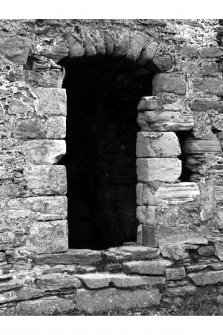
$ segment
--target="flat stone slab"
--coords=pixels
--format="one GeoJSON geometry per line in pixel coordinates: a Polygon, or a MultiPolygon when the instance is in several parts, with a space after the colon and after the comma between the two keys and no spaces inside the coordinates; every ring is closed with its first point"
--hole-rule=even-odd
{"type": "Polygon", "coordinates": [[[188,274],[188,278],[190,278],[197,286],[212,285],[219,283],[223,283],[223,270],[219,270],[221,271],[210,271],[206,272],[194,273],[188,274]]]}
{"type": "Polygon", "coordinates": [[[183,183],[167,184],[162,184],[155,190],[151,190],[151,187],[148,185],[143,185],[142,200],[143,204],[147,204],[152,206],[162,204],[166,204],[190,202],[193,201],[200,196],[200,190],[197,183],[191,182],[181,182],[183,183]]]}
{"type": "Polygon", "coordinates": [[[113,288],[103,289],[104,290],[93,291],[82,289],[77,290],[76,305],[77,309],[91,314],[93,313],[108,312],[112,310],[127,310],[133,308],[143,308],[150,307],[155,305],[159,305],[161,296],[158,289],[155,288],[150,290],[148,289],[140,289],[133,291],[123,290],[119,289],[119,290],[113,288]]]}
{"type": "Polygon", "coordinates": [[[90,274],[77,275],[75,276],[79,279],[84,282],[85,285],[90,289],[96,289],[108,287],[112,284],[114,286],[118,288],[130,288],[142,286],[164,285],[165,281],[164,277],[157,276],[153,277],[152,276],[148,277],[144,276],[130,276],[123,274],[98,273],[88,273],[90,274]]]}
{"type": "Polygon", "coordinates": [[[197,291],[197,287],[195,285],[189,284],[188,285],[179,287],[169,288],[164,291],[164,294],[168,296],[185,296],[192,295],[197,291]]]}
{"type": "Polygon", "coordinates": [[[101,253],[102,252],[88,249],[69,249],[68,252],[64,253],[58,253],[46,255],[41,255],[33,257],[34,263],[36,265],[42,265],[47,264],[52,266],[53,265],[63,264],[67,265],[71,264],[90,265],[96,264],[100,262],[101,260],[101,253]]]}
{"type": "Polygon", "coordinates": [[[38,275],[35,279],[36,284],[38,287],[40,289],[49,291],[58,290],[69,288],[79,288],[81,285],[80,281],[74,276],[66,274],[56,273],[52,273],[50,274],[46,274],[39,276],[38,275]]]}
{"type": "Polygon", "coordinates": [[[74,309],[74,304],[72,300],[68,299],[61,298],[54,296],[50,297],[45,298],[21,302],[17,304],[16,309],[16,315],[25,316],[37,316],[46,315],[44,316],[51,315],[63,315],[69,312],[74,309]]]}
{"type": "Polygon", "coordinates": [[[111,248],[102,253],[106,258],[106,260],[114,262],[115,261],[121,261],[134,260],[149,259],[153,259],[158,257],[159,255],[159,251],[157,248],[153,248],[137,245],[135,246],[123,246],[115,248],[111,248]]]}
{"type": "Polygon", "coordinates": [[[137,132],[136,153],[137,158],[149,157],[175,157],[180,155],[181,151],[179,142],[178,138],[174,132],[137,132]]]}
{"type": "Polygon", "coordinates": [[[137,177],[139,182],[145,182],[145,183],[157,180],[171,183],[176,182],[180,176],[182,171],[182,161],[176,158],[140,158],[136,160],[137,172],[137,177]]]}
{"type": "Polygon", "coordinates": [[[126,273],[136,273],[146,275],[165,275],[166,269],[166,267],[170,266],[174,263],[172,261],[161,259],[162,260],[142,261],[135,261],[123,263],[123,271],[126,273]]]}

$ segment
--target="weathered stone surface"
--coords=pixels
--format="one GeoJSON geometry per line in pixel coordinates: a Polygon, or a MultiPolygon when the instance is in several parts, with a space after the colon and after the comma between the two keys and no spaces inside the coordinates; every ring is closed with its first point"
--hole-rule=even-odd
{"type": "Polygon", "coordinates": [[[95,313],[114,310],[125,310],[133,308],[143,308],[148,307],[159,304],[161,296],[158,289],[129,291],[125,290],[119,290],[110,288],[106,289],[97,291],[91,291],[83,289],[77,290],[76,307],[78,310],[87,312],[88,313],[95,313]]]}
{"type": "Polygon", "coordinates": [[[28,218],[32,220],[44,221],[51,220],[61,220],[66,219],[67,215],[67,198],[64,196],[49,196],[47,197],[36,197],[22,198],[10,199],[6,202],[4,210],[6,211],[7,218],[11,220],[23,219],[28,218]]]}
{"type": "Polygon", "coordinates": [[[142,97],[137,107],[137,110],[141,112],[145,111],[149,111],[160,110],[162,107],[162,103],[160,98],[155,96],[144,96],[146,97],[142,97]]]}
{"type": "Polygon", "coordinates": [[[154,41],[152,42],[147,46],[146,47],[141,53],[139,60],[139,63],[143,65],[145,65],[145,64],[153,59],[156,53],[157,48],[158,44],[158,43],[154,41]]]}
{"type": "Polygon", "coordinates": [[[110,248],[101,254],[109,261],[119,261],[134,260],[149,259],[153,259],[158,257],[159,255],[159,250],[155,248],[146,247],[144,246],[137,245],[135,246],[125,246],[114,248],[110,248]]]}
{"type": "Polygon", "coordinates": [[[165,182],[169,182],[169,183],[177,181],[181,174],[181,165],[182,165],[180,160],[176,158],[139,158],[141,159],[137,159],[136,163],[137,167],[137,175],[138,181],[144,182],[148,182],[156,180],[159,180],[165,182]]]}
{"type": "Polygon", "coordinates": [[[101,252],[99,251],[87,249],[69,249],[69,251],[65,253],[48,255],[40,255],[33,258],[34,262],[34,264],[39,265],[47,264],[53,266],[51,265],[64,264],[74,264],[87,265],[91,265],[99,263],[101,260],[101,252]]]}
{"type": "Polygon", "coordinates": [[[136,149],[136,153],[137,157],[141,158],[146,157],[175,157],[181,154],[181,151],[179,141],[175,133],[171,132],[138,132],[137,135],[136,149]]]}
{"type": "Polygon", "coordinates": [[[207,78],[199,80],[193,82],[195,91],[201,91],[208,94],[214,94],[218,96],[223,96],[223,85],[222,80],[217,78],[207,77],[207,78]]]}
{"type": "Polygon", "coordinates": [[[146,286],[163,285],[165,282],[165,278],[156,276],[155,277],[137,276],[130,276],[122,274],[99,273],[92,273],[88,274],[76,275],[89,289],[95,289],[108,287],[112,284],[114,286],[118,288],[129,288],[141,286],[146,286]]]}
{"type": "Polygon", "coordinates": [[[24,247],[27,250],[40,254],[48,253],[65,252],[68,250],[68,235],[67,220],[59,220],[57,221],[51,221],[39,222],[37,223],[35,222],[30,225],[29,232],[26,239],[26,243],[24,247]]]}
{"type": "Polygon", "coordinates": [[[189,137],[184,141],[183,148],[183,152],[187,153],[188,154],[195,154],[211,152],[221,152],[221,145],[219,140],[216,135],[212,133],[212,134],[209,135],[202,138],[197,138],[189,137]]]}
{"type": "Polygon", "coordinates": [[[180,268],[176,268],[166,269],[166,276],[167,280],[180,280],[186,277],[186,275],[185,268],[183,267],[178,267],[180,268]]]}
{"type": "Polygon", "coordinates": [[[179,287],[171,288],[169,288],[165,290],[165,294],[168,296],[184,296],[193,295],[197,290],[196,286],[195,286],[191,284],[187,284],[189,285],[179,287]]]}
{"type": "Polygon", "coordinates": [[[158,246],[157,229],[157,227],[156,226],[142,225],[142,245],[145,246],[151,247],[153,248],[157,248],[158,246]]]}
{"type": "Polygon", "coordinates": [[[73,276],[66,274],[56,273],[52,273],[50,274],[46,274],[38,276],[35,279],[36,284],[39,289],[50,291],[71,288],[79,288],[81,285],[80,281],[74,276],[73,276]]]}
{"type": "Polygon", "coordinates": [[[57,115],[66,116],[67,112],[67,105],[66,91],[65,89],[57,88],[46,88],[38,87],[33,90],[36,95],[38,99],[36,103],[36,110],[38,115],[40,116],[53,115],[57,115]]]}
{"type": "Polygon", "coordinates": [[[219,242],[216,242],[215,245],[215,254],[222,262],[223,260],[223,243],[219,242]]]}
{"type": "Polygon", "coordinates": [[[187,259],[189,256],[189,255],[185,250],[185,245],[178,243],[174,244],[173,242],[173,244],[165,245],[161,245],[160,250],[161,253],[163,257],[169,258],[169,259],[178,261],[181,260],[187,259]]]}
{"type": "Polygon", "coordinates": [[[64,33],[64,38],[67,42],[69,47],[69,55],[71,58],[76,57],[81,57],[85,54],[85,50],[84,48],[78,40],[72,35],[70,31],[64,33]]]}
{"type": "Polygon", "coordinates": [[[116,34],[115,43],[113,51],[113,54],[116,56],[123,56],[127,54],[130,44],[130,35],[129,31],[123,30],[121,31],[117,31],[116,34]]]}
{"type": "Polygon", "coordinates": [[[198,186],[196,183],[184,182],[181,183],[169,184],[162,184],[158,187],[156,189],[152,188],[147,184],[143,185],[143,190],[142,203],[154,206],[161,204],[181,203],[194,201],[201,194],[198,186]]]}
{"type": "Polygon", "coordinates": [[[222,102],[217,100],[218,101],[202,98],[197,98],[193,100],[192,101],[190,105],[191,110],[201,112],[205,112],[211,110],[220,111],[218,112],[223,112],[223,106],[222,102]]]}
{"type": "Polygon", "coordinates": [[[139,57],[143,48],[144,48],[147,38],[147,36],[143,34],[135,33],[130,37],[132,37],[128,50],[127,54],[127,58],[131,59],[133,61],[137,60],[139,57]]]}
{"type": "Polygon", "coordinates": [[[10,280],[8,281],[0,281],[0,292],[4,292],[8,291],[15,290],[19,289],[23,287],[23,283],[21,281],[17,280],[10,280]]]}
{"type": "Polygon", "coordinates": [[[50,297],[48,297],[36,300],[26,301],[18,303],[16,307],[16,314],[22,316],[27,316],[32,315],[30,316],[53,315],[63,315],[73,310],[74,308],[74,304],[72,300],[68,299],[61,298],[54,296],[50,297]]]}
{"type": "Polygon", "coordinates": [[[200,53],[202,58],[221,58],[223,55],[223,49],[222,49],[219,47],[204,47],[206,48],[202,48],[200,53]]]}
{"type": "Polygon", "coordinates": [[[0,41],[1,53],[3,55],[8,59],[13,62],[20,65],[25,65],[27,61],[28,55],[30,51],[31,47],[31,40],[27,38],[20,36],[11,36],[11,37],[3,39],[0,41]]]}
{"type": "Polygon", "coordinates": [[[142,131],[180,131],[189,130],[193,128],[194,124],[194,118],[192,115],[188,114],[183,114],[182,112],[176,111],[164,111],[159,113],[154,111],[146,111],[146,112],[138,114],[137,121],[142,131]]]}
{"type": "Polygon", "coordinates": [[[19,120],[14,117],[14,123],[12,127],[12,137],[23,139],[64,139],[66,135],[66,118],[63,116],[53,116],[46,119],[33,118],[26,120],[19,120]]]}
{"type": "Polygon", "coordinates": [[[47,166],[41,165],[43,166],[29,166],[25,167],[23,173],[26,184],[29,191],[36,195],[51,194],[66,194],[67,189],[66,174],[66,168],[63,166],[47,166]]]}
{"type": "Polygon", "coordinates": [[[153,60],[154,63],[160,70],[162,72],[168,71],[172,69],[173,63],[171,55],[163,55],[159,56],[155,56],[153,60]]]}
{"type": "Polygon", "coordinates": [[[199,248],[198,249],[198,254],[202,256],[213,256],[215,253],[215,247],[213,246],[203,246],[199,248]]]}
{"type": "Polygon", "coordinates": [[[22,151],[25,156],[26,164],[48,165],[55,164],[65,155],[66,151],[66,142],[63,140],[33,140],[29,141],[24,141],[22,145],[22,151]]]}
{"type": "Polygon", "coordinates": [[[153,95],[156,95],[161,92],[166,92],[173,93],[177,94],[182,95],[186,94],[186,84],[182,77],[166,74],[160,73],[158,74],[156,74],[153,78],[153,83],[152,81],[153,87],[153,95]]]}
{"type": "Polygon", "coordinates": [[[190,278],[197,286],[212,285],[223,282],[223,270],[219,270],[221,271],[210,271],[206,272],[194,273],[188,274],[188,278],[190,278]]]}
{"type": "Polygon", "coordinates": [[[171,261],[162,259],[161,260],[143,261],[135,261],[123,263],[123,271],[127,273],[135,273],[147,275],[164,275],[166,270],[166,267],[171,266],[173,263],[171,261]]]}
{"type": "MultiPolygon", "coordinates": [[[[217,130],[222,132],[223,130],[223,115],[216,115],[212,120],[212,127],[217,130]]],[[[221,136],[217,136],[220,140],[222,136],[219,134],[221,136]]]]}

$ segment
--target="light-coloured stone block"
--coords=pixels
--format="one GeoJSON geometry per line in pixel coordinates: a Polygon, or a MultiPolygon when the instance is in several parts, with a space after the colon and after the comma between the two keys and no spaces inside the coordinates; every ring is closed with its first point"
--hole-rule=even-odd
{"type": "Polygon", "coordinates": [[[23,249],[39,254],[51,253],[64,252],[68,251],[68,229],[66,220],[60,220],[56,221],[49,221],[41,222],[35,223],[37,222],[30,223],[29,232],[26,239],[26,243],[23,249]]]}
{"type": "Polygon", "coordinates": [[[144,183],[143,192],[143,204],[147,204],[153,206],[161,204],[169,204],[189,202],[193,201],[200,196],[200,192],[199,188],[197,184],[192,182],[181,182],[183,183],[167,184],[161,184],[157,189],[153,189],[148,185],[144,183]]]}
{"type": "Polygon", "coordinates": [[[34,89],[33,90],[37,97],[36,107],[37,113],[39,116],[43,116],[47,114],[52,115],[59,115],[66,116],[67,110],[67,103],[66,90],[61,88],[48,88],[38,87],[34,89]]]}
{"type": "Polygon", "coordinates": [[[156,111],[147,111],[143,113],[138,113],[137,121],[142,131],[178,131],[183,131],[192,129],[194,125],[194,118],[192,114],[190,113],[185,113],[177,111],[164,111],[160,112],[156,111]]]}
{"type": "Polygon", "coordinates": [[[144,275],[164,275],[167,267],[171,266],[173,263],[172,261],[163,259],[159,259],[161,260],[141,261],[135,261],[123,263],[123,271],[127,273],[136,273],[144,275]]]}
{"type": "Polygon", "coordinates": [[[26,166],[23,171],[25,183],[26,181],[27,190],[36,195],[53,194],[61,195],[66,194],[67,189],[66,170],[65,166],[58,166],[60,165],[50,166],[43,165],[39,166],[26,166]]]}
{"type": "Polygon", "coordinates": [[[182,161],[176,158],[139,158],[141,159],[137,159],[136,163],[137,167],[137,175],[138,181],[143,182],[149,182],[157,180],[161,181],[166,182],[172,183],[177,181],[181,174],[182,168],[182,161]]]}
{"type": "Polygon", "coordinates": [[[32,140],[28,141],[24,141],[21,146],[23,154],[25,155],[26,164],[48,165],[55,164],[65,155],[66,151],[66,142],[63,140],[32,140]]]}
{"type": "Polygon", "coordinates": [[[181,154],[181,151],[179,142],[178,138],[174,132],[139,132],[137,134],[136,153],[137,157],[141,158],[146,157],[173,157],[177,156],[181,154]]]}

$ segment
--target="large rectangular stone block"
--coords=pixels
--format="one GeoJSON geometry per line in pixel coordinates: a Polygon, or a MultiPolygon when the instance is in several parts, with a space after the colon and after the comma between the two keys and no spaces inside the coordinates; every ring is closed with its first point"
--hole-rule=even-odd
{"type": "Polygon", "coordinates": [[[182,168],[182,161],[176,158],[139,158],[141,159],[137,159],[136,163],[137,167],[137,175],[138,181],[147,183],[153,181],[158,180],[160,181],[172,183],[177,181],[181,174],[182,168]]]}
{"type": "Polygon", "coordinates": [[[55,194],[61,195],[66,194],[67,189],[66,170],[65,166],[61,166],[57,165],[51,166],[42,165],[40,166],[26,166],[23,171],[24,179],[26,183],[26,190],[36,195],[55,194]]]}
{"type": "Polygon", "coordinates": [[[47,114],[52,115],[57,115],[66,116],[67,110],[67,105],[66,90],[61,88],[48,88],[38,87],[34,89],[33,90],[37,97],[36,109],[38,115],[43,116],[47,114]]]}
{"type": "Polygon", "coordinates": [[[155,206],[159,204],[178,203],[190,202],[195,200],[196,198],[200,196],[200,192],[199,188],[197,184],[192,182],[181,182],[183,183],[167,184],[162,184],[155,189],[151,189],[151,187],[147,184],[143,186],[143,190],[142,203],[150,205],[155,206]]]}
{"type": "Polygon", "coordinates": [[[43,196],[41,197],[17,198],[13,199],[9,199],[5,203],[5,207],[1,206],[1,214],[5,214],[8,220],[14,220],[23,219],[27,218],[31,220],[43,221],[54,220],[62,220],[66,219],[67,215],[67,196],[43,196]]]}
{"type": "Polygon", "coordinates": [[[193,128],[194,124],[194,119],[191,113],[185,113],[178,111],[164,111],[160,112],[156,111],[147,111],[143,113],[138,113],[137,121],[142,131],[155,131],[153,132],[160,131],[158,132],[165,131],[180,131],[189,130],[193,128]]]}
{"type": "Polygon", "coordinates": [[[90,290],[82,289],[77,290],[76,307],[78,310],[83,311],[90,313],[107,312],[114,310],[125,310],[133,308],[144,308],[149,307],[155,305],[159,305],[161,296],[158,289],[142,289],[134,291],[123,290],[119,289],[110,288],[106,289],[94,291],[90,290]]]}
{"type": "Polygon", "coordinates": [[[29,251],[39,254],[49,253],[66,252],[68,249],[68,229],[66,220],[59,220],[55,221],[35,222],[30,223],[29,232],[27,236],[26,241],[24,248],[29,251]]]}
{"type": "Polygon", "coordinates": [[[66,152],[66,142],[63,140],[29,140],[21,143],[21,150],[25,157],[26,164],[49,165],[57,163],[62,157],[66,152]]]}
{"type": "Polygon", "coordinates": [[[186,94],[186,84],[183,78],[179,76],[175,76],[171,74],[159,73],[160,74],[156,74],[153,78],[153,95],[156,95],[161,92],[175,93],[176,94],[182,95],[186,94]]]}
{"type": "Polygon", "coordinates": [[[177,156],[181,154],[181,151],[179,142],[178,138],[174,132],[138,132],[137,134],[136,153],[137,157],[141,158],[146,157],[173,157],[177,156]]]}

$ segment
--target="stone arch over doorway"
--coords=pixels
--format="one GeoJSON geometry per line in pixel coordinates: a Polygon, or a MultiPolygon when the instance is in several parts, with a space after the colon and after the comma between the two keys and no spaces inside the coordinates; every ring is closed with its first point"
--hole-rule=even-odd
{"type": "Polygon", "coordinates": [[[59,163],[65,165],[67,169],[68,187],[68,210],[69,248],[78,248],[105,249],[112,246],[119,246],[126,242],[135,242],[137,234],[136,203],[136,186],[137,182],[136,167],[136,134],[140,129],[137,123],[137,105],[142,96],[152,96],[152,81],[154,74],[159,73],[160,69],[152,60],[156,51],[157,43],[148,39],[146,35],[139,33],[131,34],[124,31],[115,35],[104,34],[103,39],[101,33],[89,34],[83,33],[83,41],[74,41],[74,36],[70,33],[64,34],[70,48],[70,55],[58,63],[65,68],[65,76],[63,86],[66,90],[68,101],[67,126],[67,153],[59,163]]]}

